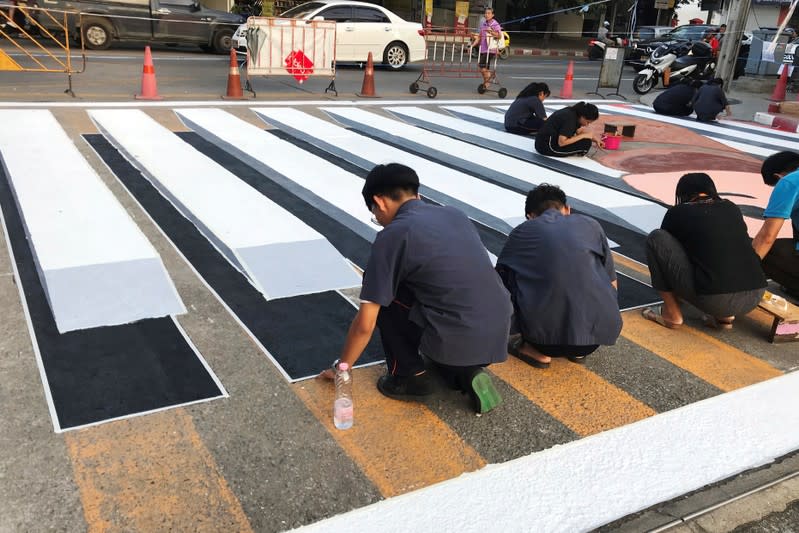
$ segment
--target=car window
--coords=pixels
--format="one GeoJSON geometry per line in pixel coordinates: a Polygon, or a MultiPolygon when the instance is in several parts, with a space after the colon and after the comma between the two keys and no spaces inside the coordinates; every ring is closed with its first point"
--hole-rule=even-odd
{"type": "Polygon", "coordinates": [[[326,20],[331,20],[337,22],[349,22],[353,20],[352,6],[336,5],[319,12],[314,16],[321,16],[326,20]]]}
{"type": "Polygon", "coordinates": [[[650,28],[640,28],[637,32],[637,38],[641,40],[652,40],[655,36],[655,31],[650,28]]]}
{"type": "Polygon", "coordinates": [[[310,13],[325,6],[326,4],[319,2],[308,2],[294,7],[282,13],[279,17],[286,18],[291,18],[302,19],[310,13]]]}
{"type": "Polygon", "coordinates": [[[368,7],[358,6],[353,6],[354,11],[353,20],[357,22],[364,22],[383,23],[390,22],[387,16],[380,10],[368,7]]]}
{"type": "Polygon", "coordinates": [[[691,25],[687,26],[679,27],[664,35],[664,37],[676,39],[695,40],[700,40],[709,28],[710,27],[698,25],[691,25]]]}

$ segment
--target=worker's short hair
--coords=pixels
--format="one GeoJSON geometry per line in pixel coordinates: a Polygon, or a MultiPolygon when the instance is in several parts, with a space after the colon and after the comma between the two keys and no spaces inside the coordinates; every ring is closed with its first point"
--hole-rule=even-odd
{"type": "Polygon", "coordinates": [[[528,192],[525,204],[525,214],[538,216],[542,214],[547,210],[552,208],[559,209],[567,205],[566,195],[559,186],[546,183],[542,183],[528,192]]]}
{"type": "Polygon", "coordinates": [[[776,185],[780,178],[776,174],[782,174],[794,171],[799,169],[799,153],[790,151],[783,151],[773,154],[765,159],[761,168],[761,173],[763,180],[766,185],[772,186],[776,185]]]}

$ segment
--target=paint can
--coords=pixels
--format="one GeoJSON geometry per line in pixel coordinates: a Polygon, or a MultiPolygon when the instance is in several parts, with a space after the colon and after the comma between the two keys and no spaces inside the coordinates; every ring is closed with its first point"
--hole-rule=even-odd
{"type": "Polygon", "coordinates": [[[622,136],[618,135],[606,135],[601,136],[604,143],[604,148],[607,150],[617,150],[620,148],[622,136]]]}

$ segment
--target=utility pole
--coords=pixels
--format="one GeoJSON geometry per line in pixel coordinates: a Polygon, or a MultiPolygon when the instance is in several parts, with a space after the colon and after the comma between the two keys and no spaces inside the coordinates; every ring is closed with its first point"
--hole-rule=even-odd
{"type": "Polygon", "coordinates": [[[726,31],[722,40],[716,68],[716,77],[721,78],[724,82],[724,87],[729,88],[731,82],[734,74],[741,41],[742,39],[751,5],[751,0],[732,0],[728,14],[727,25],[726,31]]]}

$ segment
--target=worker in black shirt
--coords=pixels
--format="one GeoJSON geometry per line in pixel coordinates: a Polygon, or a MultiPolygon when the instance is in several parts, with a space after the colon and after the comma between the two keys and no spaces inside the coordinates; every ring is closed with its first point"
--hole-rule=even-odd
{"type": "Polygon", "coordinates": [[[698,88],[702,86],[702,82],[697,80],[691,81],[687,79],[682,82],[671,85],[664,91],[656,97],[653,103],[653,107],[655,112],[662,115],[673,116],[689,116],[693,111],[693,102],[698,88]]]}
{"type": "Polygon", "coordinates": [[[540,154],[558,157],[564,157],[574,155],[586,155],[594,142],[602,148],[603,142],[599,137],[586,129],[588,125],[595,121],[599,115],[598,109],[594,104],[579,102],[571,106],[563,108],[555,112],[546,120],[536,136],[535,149],[540,154]]]}
{"type": "MultiPolygon", "coordinates": [[[[359,311],[350,328],[339,362],[354,365],[372,336],[375,326],[379,329],[387,363],[387,373],[378,380],[377,386],[381,393],[393,399],[414,400],[430,394],[432,390],[423,355],[432,361],[451,386],[471,395],[477,413],[486,413],[501,403],[501,398],[483,367],[505,360],[512,308],[509,295],[496,272],[474,226],[465,214],[452,207],[429,205],[418,198],[419,178],[410,167],[394,163],[375,167],[368,175],[362,192],[366,205],[384,229],[377,234],[364,274],[359,311]]],[[[324,371],[324,377],[332,378],[332,371],[324,371]]]]}
{"type": "Polygon", "coordinates": [[[646,240],[647,258],[653,287],[658,291],[664,302],[660,309],[647,308],[643,312],[644,317],[666,327],[676,329],[684,322],[679,300],[685,300],[704,313],[706,325],[724,329],[731,329],[736,315],[745,314],[756,307],[765,291],[766,281],[758,256],[754,252],[742,214],[736,205],[719,197],[712,179],[706,173],[689,173],[680,178],[676,190],[676,205],[668,210],[659,229],[653,231],[646,240]]]}

